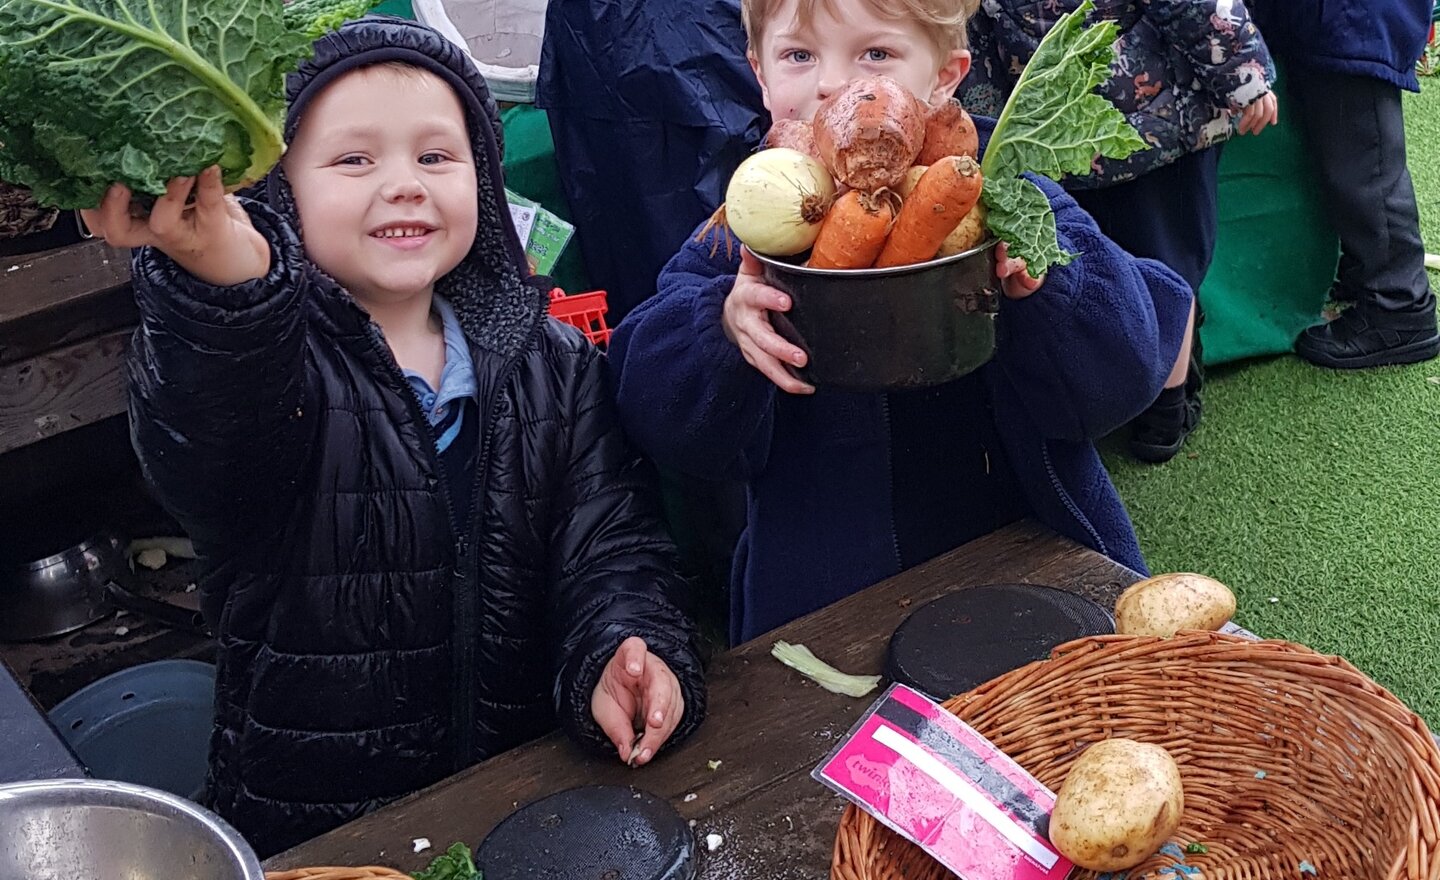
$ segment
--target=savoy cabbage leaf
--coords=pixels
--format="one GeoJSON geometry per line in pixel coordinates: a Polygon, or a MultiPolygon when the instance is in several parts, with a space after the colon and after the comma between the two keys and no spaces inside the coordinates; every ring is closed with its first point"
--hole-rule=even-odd
{"type": "Polygon", "coordinates": [[[1019,176],[1027,171],[1056,180],[1089,174],[1097,155],[1120,160],[1148,146],[1121,112],[1095,89],[1110,77],[1117,29],[1115,22],[1101,21],[1087,27],[1083,22],[1093,8],[1092,0],[1086,0],[1077,9],[1061,18],[1047,33],[1018,80],[995,125],[982,162],[985,184],[983,194],[991,230],[1010,244],[1010,256],[1025,259],[1033,276],[1041,275],[1052,265],[1069,263],[1070,257],[1057,244],[1053,214],[1039,189],[1019,176]]]}
{"type": "Polygon", "coordinates": [[[212,164],[220,164],[226,185],[233,188],[261,179],[283,154],[284,78],[309,52],[318,33],[367,11],[368,0],[303,0],[293,12],[280,0],[0,0],[0,173],[0,178],[31,187],[40,202],[66,208],[93,207],[111,182],[122,182],[138,193],[160,195],[168,178],[195,174],[212,164]]]}
{"type": "Polygon", "coordinates": [[[983,191],[987,212],[986,218],[987,226],[994,235],[1008,244],[1008,255],[1025,259],[1032,275],[1037,277],[1052,265],[1067,265],[1077,256],[1062,249],[1058,243],[1055,217],[1045,193],[1024,177],[996,177],[985,179],[983,191]]]}
{"type": "Polygon", "coordinates": [[[469,848],[464,843],[456,842],[449,849],[435,858],[426,868],[419,872],[410,874],[413,880],[483,880],[483,876],[474,865],[469,848]]]}

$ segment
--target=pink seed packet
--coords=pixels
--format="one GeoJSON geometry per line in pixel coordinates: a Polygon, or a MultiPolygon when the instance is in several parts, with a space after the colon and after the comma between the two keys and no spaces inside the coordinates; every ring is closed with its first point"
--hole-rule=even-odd
{"type": "Polygon", "coordinates": [[[811,775],[917,845],[964,880],[1063,880],[1073,867],[1048,840],[1048,827],[1056,796],[982,736],[923,695],[896,683],[876,702],[811,775]]]}

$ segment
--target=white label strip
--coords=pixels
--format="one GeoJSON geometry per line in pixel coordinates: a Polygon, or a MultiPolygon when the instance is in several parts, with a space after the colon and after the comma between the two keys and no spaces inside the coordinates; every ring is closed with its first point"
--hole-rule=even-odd
{"type": "Polygon", "coordinates": [[[1044,845],[997,807],[972,784],[922,748],[890,727],[882,725],[877,728],[872,736],[875,741],[889,748],[946,788],[997,830],[1010,842],[1049,871],[1058,861],[1058,854],[1044,845]]]}
{"type": "Polygon", "coordinates": [[[1224,634],[1232,634],[1254,641],[1260,640],[1259,636],[1239,626],[1232,621],[1228,621],[1219,631],[1224,634]]]}

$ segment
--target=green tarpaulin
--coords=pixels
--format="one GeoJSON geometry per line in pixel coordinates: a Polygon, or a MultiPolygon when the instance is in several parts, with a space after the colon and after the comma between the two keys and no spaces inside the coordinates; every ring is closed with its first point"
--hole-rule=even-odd
{"type": "Polygon", "coordinates": [[[386,0],[374,7],[374,11],[380,13],[394,15],[414,19],[413,11],[410,0],[386,0]]]}
{"type": "Polygon", "coordinates": [[[1295,338],[1303,328],[1317,321],[1335,272],[1339,243],[1327,220],[1301,130],[1287,119],[1283,79],[1277,90],[1282,122],[1257,136],[1236,137],[1227,143],[1220,166],[1218,242],[1214,261],[1200,292],[1207,318],[1201,332],[1206,363],[1212,364],[1291,351],[1295,338]]]}

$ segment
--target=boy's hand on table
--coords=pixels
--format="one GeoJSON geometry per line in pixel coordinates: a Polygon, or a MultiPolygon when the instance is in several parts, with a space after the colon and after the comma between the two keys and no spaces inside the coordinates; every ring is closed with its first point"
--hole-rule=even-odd
{"type": "Polygon", "coordinates": [[[1037,291],[1044,283],[1044,276],[1035,279],[1029,275],[1027,265],[1023,259],[1009,258],[1007,244],[1001,241],[996,250],[996,275],[1001,280],[1003,293],[1010,299],[1023,299],[1037,291]]]}
{"type": "Polygon", "coordinates": [[[131,190],[120,184],[112,185],[98,208],[80,212],[89,229],[113,246],[131,248],[152,246],[166,253],[174,262],[201,281],[217,287],[229,287],[266,276],[271,262],[270,245],[254,227],[240,203],[224,192],[219,167],[211,167],[196,177],[172,179],[147,216],[139,218],[130,215],[131,190]],[[193,190],[194,204],[186,204],[193,190]]]}
{"type": "Polygon", "coordinates": [[[592,695],[591,708],[594,719],[614,745],[621,760],[636,766],[647,764],[677,727],[684,713],[684,700],[678,679],[661,658],[651,653],[642,637],[630,637],[623,642],[606,666],[592,695]]]}
{"type": "Polygon", "coordinates": [[[734,285],[724,301],[722,321],[725,334],[740,350],[746,361],[781,389],[792,394],[812,394],[815,388],[791,374],[785,365],[805,366],[806,356],[802,350],[786,341],[775,332],[769,318],[769,311],[787,312],[791,305],[790,297],[764,283],[761,264],[748,249],[742,247],[740,268],[734,285]]]}

